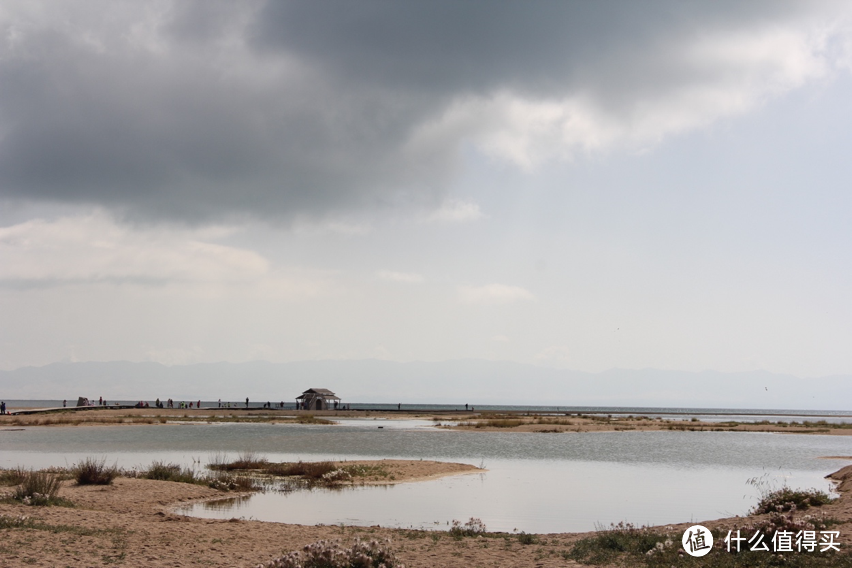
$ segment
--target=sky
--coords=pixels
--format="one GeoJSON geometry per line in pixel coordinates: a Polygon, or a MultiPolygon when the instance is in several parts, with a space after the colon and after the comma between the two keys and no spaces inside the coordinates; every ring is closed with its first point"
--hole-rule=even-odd
{"type": "Polygon", "coordinates": [[[88,1],[62,3],[22,0],[0,7],[0,369],[69,361],[153,361],[169,364],[371,358],[397,361],[500,360],[593,372],[614,368],[738,372],[758,369],[807,377],[852,373],[852,14],[849,2],[717,1],[486,2],[296,1],[88,1]]]}

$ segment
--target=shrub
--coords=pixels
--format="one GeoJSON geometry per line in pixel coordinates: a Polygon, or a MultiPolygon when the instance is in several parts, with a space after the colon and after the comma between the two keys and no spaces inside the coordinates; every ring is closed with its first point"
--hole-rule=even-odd
{"type": "Polygon", "coordinates": [[[255,490],[260,488],[256,480],[246,476],[233,476],[226,474],[221,474],[216,477],[209,479],[208,484],[211,488],[223,491],[248,491],[255,490]]]}
{"type": "Polygon", "coordinates": [[[625,553],[639,557],[645,557],[650,550],[667,550],[673,547],[675,541],[663,534],[657,533],[646,527],[637,527],[630,523],[611,524],[609,528],[599,528],[594,536],[582,539],[576,542],[569,554],[570,558],[582,563],[599,564],[608,563],[625,553]]]}
{"type": "Polygon", "coordinates": [[[539,539],[536,535],[523,532],[518,534],[518,540],[520,544],[527,545],[535,544],[539,543],[539,539]]]}
{"type": "Polygon", "coordinates": [[[18,485],[22,483],[29,471],[18,465],[15,469],[0,471],[0,484],[9,486],[18,485]]]}
{"type": "Polygon", "coordinates": [[[785,487],[781,489],[767,492],[762,495],[758,503],[750,514],[780,513],[787,511],[803,510],[812,507],[816,507],[828,504],[831,500],[828,494],[822,491],[812,489],[805,491],[795,490],[785,487]]]}
{"type": "Polygon", "coordinates": [[[14,499],[22,501],[24,504],[42,506],[49,505],[58,501],[57,495],[62,482],[59,477],[51,473],[38,471],[26,471],[22,482],[16,489],[13,495],[14,499]]]}
{"type": "Polygon", "coordinates": [[[486,532],[486,526],[480,519],[471,517],[468,522],[462,525],[460,521],[454,520],[452,522],[452,526],[449,532],[452,537],[458,540],[466,536],[478,536],[486,532]]]}
{"type": "Polygon", "coordinates": [[[351,481],[353,475],[348,471],[342,468],[338,468],[331,471],[321,476],[321,482],[328,484],[339,484],[347,481],[351,481]]]}
{"type": "Polygon", "coordinates": [[[87,458],[73,466],[71,471],[78,485],[110,485],[119,474],[118,468],[114,465],[110,467],[105,466],[105,459],[99,461],[93,458],[87,458]]]}
{"type": "Polygon", "coordinates": [[[204,479],[199,478],[194,471],[188,468],[182,468],[180,465],[171,463],[169,464],[159,461],[155,461],[143,476],[148,479],[188,483],[198,483],[196,484],[207,483],[204,479]]]}
{"type": "Polygon", "coordinates": [[[387,540],[383,543],[376,540],[365,542],[356,538],[352,546],[344,548],[339,541],[328,541],[322,540],[304,547],[301,552],[292,552],[284,556],[272,560],[260,566],[264,568],[404,568],[404,565],[400,563],[390,548],[391,540],[387,540]]]}

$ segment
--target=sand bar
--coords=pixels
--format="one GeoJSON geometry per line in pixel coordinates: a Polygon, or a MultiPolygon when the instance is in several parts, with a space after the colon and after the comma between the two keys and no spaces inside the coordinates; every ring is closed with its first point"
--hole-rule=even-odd
{"type": "Polygon", "coordinates": [[[793,423],[764,421],[758,422],[715,422],[687,419],[665,419],[642,416],[629,416],[589,414],[578,415],[574,414],[559,415],[552,413],[535,414],[526,412],[506,413],[455,412],[451,413],[371,411],[299,411],[292,410],[220,408],[182,409],[86,407],[85,409],[59,409],[22,415],[0,415],[0,429],[27,426],[50,426],[148,424],[153,425],[180,422],[199,422],[236,421],[278,423],[282,424],[303,422],[318,423],[340,419],[414,419],[429,420],[443,428],[477,431],[487,431],[557,433],[573,433],[624,431],[728,431],[789,433],[794,434],[852,435],[852,423],[842,424],[821,421],[816,417],[805,422],[793,423]]]}

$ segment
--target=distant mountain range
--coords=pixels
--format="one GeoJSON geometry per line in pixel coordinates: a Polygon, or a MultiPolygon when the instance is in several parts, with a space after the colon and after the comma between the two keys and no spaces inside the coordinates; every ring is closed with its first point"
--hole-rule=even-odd
{"type": "Polygon", "coordinates": [[[503,361],[457,360],[438,362],[397,362],[378,360],[327,360],[283,363],[258,362],[197,364],[168,366],[156,363],[110,362],[59,363],[0,372],[0,399],[63,399],[76,400],[77,396],[104,397],[108,400],[152,400],[157,397],[181,400],[216,400],[291,401],[309,387],[326,387],[336,392],[345,402],[550,405],[835,410],[852,410],[852,375],[806,379],[760,371],[736,373],[617,369],[596,373],[554,369],[503,361]]]}

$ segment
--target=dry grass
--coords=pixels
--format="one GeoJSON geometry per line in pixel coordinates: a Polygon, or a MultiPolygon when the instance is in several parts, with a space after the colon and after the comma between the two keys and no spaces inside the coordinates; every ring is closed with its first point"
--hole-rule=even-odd
{"type": "Polygon", "coordinates": [[[148,470],[143,473],[142,477],[155,480],[200,484],[207,485],[209,480],[196,474],[191,468],[184,468],[177,464],[154,461],[148,470]]]}
{"type": "Polygon", "coordinates": [[[78,485],[111,485],[115,479],[119,474],[118,468],[114,465],[109,467],[105,466],[105,459],[99,460],[92,458],[87,458],[73,466],[71,471],[78,485]]]}
{"type": "Polygon", "coordinates": [[[494,419],[489,419],[464,422],[460,422],[458,426],[472,428],[512,428],[530,423],[526,421],[519,419],[496,418],[494,419]]]}
{"type": "Polygon", "coordinates": [[[28,505],[41,506],[59,504],[68,505],[66,501],[58,497],[58,493],[61,486],[61,479],[59,475],[44,471],[26,471],[20,484],[15,490],[12,497],[28,505]]]}
{"type": "Polygon", "coordinates": [[[25,469],[21,466],[17,466],[16,468],[9,470],[3,470],[0,474],[0,484],[7,486],[12,486],[22,484],[29,471],[25,469]]]}
{"type": "Polygon", "coordinates": [[[295,417],[295,422],[301,424],[324,424],[326,425],[335,423],[333,421],[321,418],[318,418],[312,415],[299,415],[295,417]]]}
{"type": "Polygon", "coordinates": [[[236,460],[229,462],[225,462],[221,456],[215,456],[208,466],[211,470],[222,471],[253,470],[265,470],[269,465],[268,460],[264,457],[258,455],[254,452],[249,451],[240,453],[236,460]]]}
{"type": "Polygon", "coordinates": [[[30,415],[14,416],[2,421],[3,425],[16,426],[73,426],[91,424],[101,425],[112,424],[155,424],[161,420],[151,417],[127,416],[94,416],[76,412],[68,413],[44,415],[30,415]]]}
{"type": "Polygon", "coordinates": [[[265,472],[269,474],[282,477],[299,476],[307,480],[319,480],[325,475],[337,469],[334,463],[330,462],[300,462],[294,463],[279,463],[269,464],[265,472]]]}

